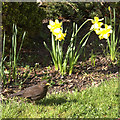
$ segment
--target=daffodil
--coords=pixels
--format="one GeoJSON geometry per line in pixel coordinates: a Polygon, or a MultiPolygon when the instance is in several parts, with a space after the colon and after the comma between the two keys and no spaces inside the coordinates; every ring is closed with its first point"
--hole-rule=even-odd
{"type": "Polygon", "coordinates": [[[57,32],[55,35],[56,36],[56,40],[60,40],[58,41],[64,40],[64,39],[66,35],[66,33],[62,33],[61,29],[58,34],[57,32]]]}
{"type": "Polygon", "coordinates": [[[104,18],[100,19],[98,17],[94,17],[94,21],[93,19],[92,22],[93,24],[100,21],[104,20],[104,18]]]}
{"type": "Polygon", "coordinates": [[[98,31],[103,24],[104,23],[98,21],[101,21],[105,18],[99,19],[98,17],[94,17],[94,20],[91,20],[93,24],[90,29],[90,30],[94,30],[96,32],[97,29],[98,31]]]}
{"type": "Polygon", "coordinates": [[[60,40],[58,41],[64,40],[64,38],[66,35],[66,33],[62,33],[62,29],[61,31],[62,26],[61,28],[62,22],[58,23],[60,22],[56,19],[54,23],[51,19],[49,22],[49,23],[48,27],[53,34],[56,38],[56,40],[60,40]]]}
{"type": "Polygon", "coordinates": [[[112,33],[112,29],[110,25],[109,26],[106,24],[105,23],[105,28],[99,28],[101,29],[97,31],[97,35],[98,34],[100,39],[104,39],[102,38],[109,39],[107,38],[111,35],[109,34],[112,33]]]}
{"type": "Polygon", "coordinates": [[[57,29],[61,30],[60,29],[62,24],[62,22],[58,23],[60,22],[56,19],[54,23],[51,19],[49,22],[48,28],[49,28],[51,32],[53,32],[57,29]]]}
{"type": "Polygon", "coordinates": [[[54,33],[52,34],[56,36],[56,34],[59,34],[61,30],[60,28],[55,28],[57,29],[53,29],[52,33],[54,33]]]}

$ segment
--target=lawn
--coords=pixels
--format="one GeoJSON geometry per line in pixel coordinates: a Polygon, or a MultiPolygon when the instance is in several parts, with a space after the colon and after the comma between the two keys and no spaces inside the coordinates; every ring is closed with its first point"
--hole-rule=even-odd
{"type": "Polygon", "coordinates": [[[63,92],[57,94],[51,93],[53,94],[47,94],[46,98],[43,99],[35,103],[36,102],[29,102],[24,99],[18,100],[12,100],[14,99],[3,101],[2,108],[2,118],[116,118],[120,117],[120,116],[118,112],[119,107],[118,104],[119,95],[117,94],[118,92],[118,79],[113,79],[108,82],[109,81],[104,81],[100,86],[96,87],[91,87],[79,92],[76,91],[72,93],[70,92],[67,93],[63,92]]]}

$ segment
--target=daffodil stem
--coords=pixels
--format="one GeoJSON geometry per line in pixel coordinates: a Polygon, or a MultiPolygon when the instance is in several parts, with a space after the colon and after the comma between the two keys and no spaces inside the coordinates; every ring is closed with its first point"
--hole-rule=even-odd
{"type": "Polygon", "coordinates": [[[75,34],[74,37],[78,34],[79,30],[89,21],[91,21],[91,19],[87,19],[78,29],[75,34]]]}

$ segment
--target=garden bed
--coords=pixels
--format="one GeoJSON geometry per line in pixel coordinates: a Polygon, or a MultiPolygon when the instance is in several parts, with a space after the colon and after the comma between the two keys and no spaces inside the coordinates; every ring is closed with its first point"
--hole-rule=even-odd
{"type": "MultiPolygon", "coordinates": [[[[20,81],[22,82],[24,81],[24,83],[20,85],[11,85],[11,83],[6,84],[6,88],[3,88],[3,93],[4,95],[8,95],[18,91],[25,88],[36,84],[43,80],[46,80],[51,84],[49,88],[48,93],[54,93],[52,92],[58,93],[62,91],[63,92],[69,91],[72,92],[78,90],[76,91],[80,91],[92,86],[92,87],[96,87],[100,85],[103,81],[108,81],[113,78],[117,78],[118,76],[118,72],[119,66],[116,65],[118,64],[112,64],[109,58],[100,56],[96,56],[95,62],[95,66],[91,64],[91,58],[84,62],[78,62],[78,63],[75,67],[72,75],[70,76],[66,74],[63,78],[58,72],[55,71],[54,66],[44,67],[36,67],[36,68],[31,70],[31,72],[29,72],[29,78],[27,78],[25,82],[24,80],[26,79],[24,78],[21,77],[19,83],[20,81]]],[[[17,69],[21,76],[31,69],[30,68],[26,68],[20,67],[17,69]]]]}

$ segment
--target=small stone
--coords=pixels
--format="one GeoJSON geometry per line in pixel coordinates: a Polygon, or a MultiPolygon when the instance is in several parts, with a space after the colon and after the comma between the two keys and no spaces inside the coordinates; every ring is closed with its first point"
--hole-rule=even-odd
{"type": "Polygon", "coordinates": [[[72,84],[68,85],[68,88],[71,89],[74,85],[75,84],[72,84]]]}
{"type": "Polygon", "coordinates": [[[66,80],[70,83],[74,80],[66,80]]]}

